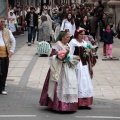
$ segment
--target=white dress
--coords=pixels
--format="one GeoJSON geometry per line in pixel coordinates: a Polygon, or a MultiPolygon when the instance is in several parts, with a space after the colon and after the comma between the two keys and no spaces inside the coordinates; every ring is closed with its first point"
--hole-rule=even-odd
{"type": "MultiPolygon", "coordinates": [[[[76,71],[78,83],[78,98],[86,98],[93,97],[93,87],[90,75],[88,63],[87,65],[82,65],[82,62],[81,61],[77,64],[76,71]]],[[[75,46],[83,46],[84,46],[84,47],[88,44],[84,41],[81,43],[76,40],[77,39],[72,39],[70,43],[69,44],[71,48],[71,54],[74,54],[75,48],[75,46]]]]}
{"type": "Polygon", "coordinates": [[[16,16],[14,14],[13,16],[9,16],[9,28],[12,33],[16,31],[15,23],[16,24],[17,23],[16,20],[16,16]]]}

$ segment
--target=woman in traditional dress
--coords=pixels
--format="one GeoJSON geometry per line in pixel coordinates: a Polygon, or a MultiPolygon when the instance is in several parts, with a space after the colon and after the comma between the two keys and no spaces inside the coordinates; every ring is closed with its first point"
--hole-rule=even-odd
{"type": "Polygon", "coordinates": [[[92,66],[93,66],[91,57],[90,52],[92,51],[88,48],[87,47],[88,45],[83,39],[85,33],[85,29],[81,28],[79,28],[75,31],[74,40],[73,38],[69,44],[71,48],[71,54],[75,55],[79,55],[80,59],[79,63],[77,65],[76,71],[77,75],[78,85],[78,106],[81,108],[87,109],[91,109],[91,108],[87,106],[90,106],[92,104],[93,98],[93,87],[91,79],[92,77],[92,66]]]}
{"type": "Polygon", "coordinates": [[[10,29],[12,33],[16,32],[16,29],[15,24],[17,24],[17,22],[15,14],[12,12],[10,12],[10,16],[8,16],[9,22],[9,29],[10,29]]]}
{"type": "Polygon", "coordinates": [[[70,39],[70,33],[67,31],[61,31],[58,37],[58,42],[56,43],[55,44],[52,51],[50,59],[50,68],[46,77],[46,79],[43,88],[42,93],[40,98],[40,102],[39,102],[41,106],[47,106],[52,109],[58,111],[76,111],[78,108],[78,86],[77,79],[75,71],[75,67],[78,62],[79,56],[75,56],[74,58],[69,54],[70,48],[68,45],[68,43],[70,39]],[[63,53],[66,51],[67,51],[65,54],[63,53]],[[60,57],[63,56],[62,58],[60,57]]]}

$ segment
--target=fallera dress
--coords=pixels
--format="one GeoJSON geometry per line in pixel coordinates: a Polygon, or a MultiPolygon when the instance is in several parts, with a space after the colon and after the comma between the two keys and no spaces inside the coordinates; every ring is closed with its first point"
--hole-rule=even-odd
{"type": "Polygon", "coordinates": [[[81,43],[76,40],[77,39],[72,39],[69,44],[71,48],[71,53],[74,57],[74,55],[78,55],[80,56],[80,60],[78,64],[77,63],[76,71],[78,83],[78,105],[79,107],[84,106],[90,106],[92,104],[93,100],[93,90],[92,77],[92,73],[91,62],[92,64],[90,57],[86,54],[85,49],[87,45],[87,43],[83,40],[81,43]]]}
{"type": "MultiPolygon", "coordinates": [[[[76,65],[75,63],[75,67],[70,67],[68,63],[63,61],[61,61],[57,59],[57,55],[58,51],[70,48],[69,45],[64,46],[59,40],[54,46],[52,52],[51,51],[50,64],[50,68],[47,74],[42,91],[39,103],[40,103],[40,106],[47,106],[47,107],[52,109],[56,111],[74,111],[78,110],[78,85],[76,73],[75,69],[76,65]]],[[[73,59],[70,54],[68,54],[72,62],[72,58],[73,59]]],[[[69,53],[71,53],[70,51],[69,53]]]]}

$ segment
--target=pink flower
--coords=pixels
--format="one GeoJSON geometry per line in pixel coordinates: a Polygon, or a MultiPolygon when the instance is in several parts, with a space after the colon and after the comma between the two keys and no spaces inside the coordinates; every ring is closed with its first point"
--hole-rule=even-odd
{"type": "Polygon", "coordinates": [[[65,58],[67,51],[65,50],[60,50],[58,53],[58,58],[61,60],[65,58]]]}

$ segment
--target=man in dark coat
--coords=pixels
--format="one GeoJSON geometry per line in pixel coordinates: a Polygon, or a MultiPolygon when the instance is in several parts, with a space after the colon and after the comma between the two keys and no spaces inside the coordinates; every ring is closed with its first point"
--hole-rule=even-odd
{"type": "Polygon", "coordinates": [[[33,43],[35,39],[36,30],[38,26],[38,16],[34,11],[34,7],[32,7],[31,6],[30,11],[31,12],[27,13],[26,18],[28,29],[28,46],[31,46],[32,37],[33,39],[33,43]]]}
{"type": "Polygon", "coordinates": [[[91,27],[90,32],[90,33],[93,37],[95,39],[96,34],[98,26],[98,19],[95,15],[94,17],[94,13],[92,11],[90,14],[92,16],[89,17],[90,29],[91,27]]]}

